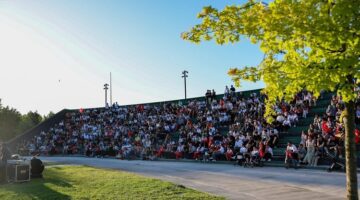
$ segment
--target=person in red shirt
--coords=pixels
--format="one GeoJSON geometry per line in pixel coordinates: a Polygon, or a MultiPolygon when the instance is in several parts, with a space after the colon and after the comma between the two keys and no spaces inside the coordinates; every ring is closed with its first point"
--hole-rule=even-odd
{"type": "Polygon", "coordinates": [[[187,129],[191,129],[193,126],[192,122],[190,121],[192,120],[188,120],[186,126],[187,129]]]}
{"type": "Polygon", "coordinates": [[[131,138],[133,134],[133,132],[132,131],[128,131],[128,137],[131,138]]]}
{"type": "Polygon", "coordinates": [[[162,146],[161,145],[158,151],[157,150],[156,157],[160,158],[158,157],[162,157],[162,156],[165,151],[164,147],[162,146]]]}
{"type": "Polygon", "coordinates": [[[222,98],[220,101],[220,105],[222,110],[225,109],[225,102],[222,98]]]}
{"type": "Polygon", "coordinates": [[[265,146],[263,142],[262,141],[259,145],[259,154],[260,158],[264,158],[265,154],[265,146]]]}
{"type": "Polygon", "coordinates": [[[211,147],[212,146],[214,141],[213,142],[213,137],[209,137],[208,142],[208,146],[211,147]]]}
{"type": "Polygon", "coordinates": [[[177,160],[183,157],[184,147],[183,143],[182,145],[181,143],[177,148],[177,152],[176,150],[175,155],[177,160]]]}
{"type": "Polygon", "coordinates": [[[321,124],[323,134],[326,135],[330,134],[332,130],[330,128],[328,125],[328,123],[324,118],[321,124]]]}
{"type": "Polygon", "coordinates": [[[204,148],[200,147],[197,147],[197,148],[193,155],[193,159],[197,160],[201,158],[202,153],[202,149],[204,148]]]}
{"type": "Polygon", "coordinates": [[[231,148],[228,147],[226,153],[225,154],[227,161],[230,161],[231,160],[233,156],[233,152],[231,148]]]}
{"type": "Polygon", "coordinates": [[[282,113],[283,113],[287,112],[287,108],[285,104],[283,103],[281,106],[282,113]]]}
{"type": "Polygon", "coordinates": [[[360,144],[360,132],[357,128],[355,131],[355,142],[356,144],[360,144]]]}

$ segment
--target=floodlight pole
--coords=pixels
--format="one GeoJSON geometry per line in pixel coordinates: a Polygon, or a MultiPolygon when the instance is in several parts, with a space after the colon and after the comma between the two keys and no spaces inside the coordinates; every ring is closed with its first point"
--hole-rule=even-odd
{"type": "Polygon", "coordinates": [[[182,78],[184,78],[184,85],[185,95],[185,99],[187,99],[187,89],[186,78],[188,77],[187,73],[188,75],[188,71],[184,70],[182,73],[182,78]]]}
{"type": "Polygon", "coordinates": [[[104,85],[105,95],[105,107],[107,107],[107,91],[109,88],[108,89],[109,84],[105,83],[104,85]]]}
{"type": "Polygon", "coordinates": [[[113,104],[112,99],[112,75],[110,71],[110,106],[114,105],[113,104]]]}

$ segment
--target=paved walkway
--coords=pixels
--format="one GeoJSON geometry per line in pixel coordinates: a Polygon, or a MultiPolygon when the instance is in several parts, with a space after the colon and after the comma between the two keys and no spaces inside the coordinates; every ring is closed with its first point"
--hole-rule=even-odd
{"type": "Polygon", "coordinates": [[[45,161],[56,162],[63,164],[79,164],[102,168],[118,169],[136,173],[151,177],[168,181],[213,194],[223,196],[229,199],[251,199],[260,200],[265,199],[308,200],[313,199],[320,200],[322,199],[327,200],[344,199],[345,195],[345,173],[328,173],[324,171],[300,169],[299,170],[267,167],[261,168],[246,168],[225,164],[207,164],[188,162],[143,161],[124,161],[112,159],[106,159],[75,157],[42,157],[41,159],[45,161]]]}

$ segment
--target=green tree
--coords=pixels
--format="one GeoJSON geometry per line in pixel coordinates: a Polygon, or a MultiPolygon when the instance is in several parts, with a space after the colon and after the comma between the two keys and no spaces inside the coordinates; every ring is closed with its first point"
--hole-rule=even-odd
{"type": "Polygon", "coordinates": [[[44,121],[54,116],[56,114],[54,112],[50,111],[48,114],[43,116],[43,121],[44,121]]]}
{"type": "Polygon", "coordinates": [[[360,0],[275,0],[268,4],[254,0],[250,0],[244,4],[228,6],[221,10],[209,6],[204,8],[198,15],[202,22],[196,25],[189,31],[182,34],[182,38],[197,43],[214,39],[218,44],[235,43],[246,37],[253,43],[258,43],[265,55],[263,61],[256,66],[246,66],[242,68],[230,69],[228,73],[239,87],[240,80],[258,81],[263,80],[266,86],[264,90],[268,97],[265,116],[270,123],[273,119],[273,106],[278,99],[290,100],[298,92],[304,88],[318,96],[322,90],[335,91],[342,96],[346,107],[342,115],[345,126],[346,170],[347,174],[347,199],[358,199],[356,152],[356,147],[354,141],[354,119],[355,111],[354,107],[357,94],[354,90],[360,77],[360,0]]]}
{"type": "Polygon", "coordinates": [[[40,123],[43,119],[41,115],[36,111],[35,112],[31,111],[29,111],[29,112],[21,117],[21,121],[18,127],[17,133],[20,134],[34,127],[40,123]]]}
{"type": "MultiPolygon", "coordinates": [[[[25,115],[21,115],[21,113],[14,108],[10,108],[9,106],[4,107],[1,103],[1,98],[0,100],[0,140],[4,140],[5,141],[10,139],[14,137],[19,134],[21,134],[39,124],[43,119],[43,117],[36,111],[34,112],[30,111],[26,114],[25,115]]],[[[49,113],[50,117],[51,113],[49,113]]]]}
{"type": "Polygon", "coordinates": [[[29,111],[24,117],[28,118],[34,126],[40,123],[43,119],[41,115],[36,111],[35,112],[31,111],[29,111]]]}
{"type": "Polygon", "coordinates": [[[21,120],[21,115],[16,109],[8,107],[3,107],[1,104],[1,100],[0,103],[0,140],[6,140],[12,137],[14,137],[17,133],[16,131],[19,124],[21,120]]]}

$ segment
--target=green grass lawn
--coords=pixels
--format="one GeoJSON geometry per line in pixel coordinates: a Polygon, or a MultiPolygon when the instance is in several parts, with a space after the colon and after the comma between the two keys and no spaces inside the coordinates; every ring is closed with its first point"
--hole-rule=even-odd
{"type": "Polygon", "coordinates": [[[48,200],[59,199],[97,199],[101,200],[112,199],[197,199],[224,199],[219,197],[214,196],[177,185],[159,180],[141,176],[130,173],[113,170],[107,170],[81,166],[49,166],[44,173],[44,179],[33,180],[28,183],[4,185],[0,185],[0,200],[8,199],[12,200],[21,199],[44,199],[48,200]]]}

